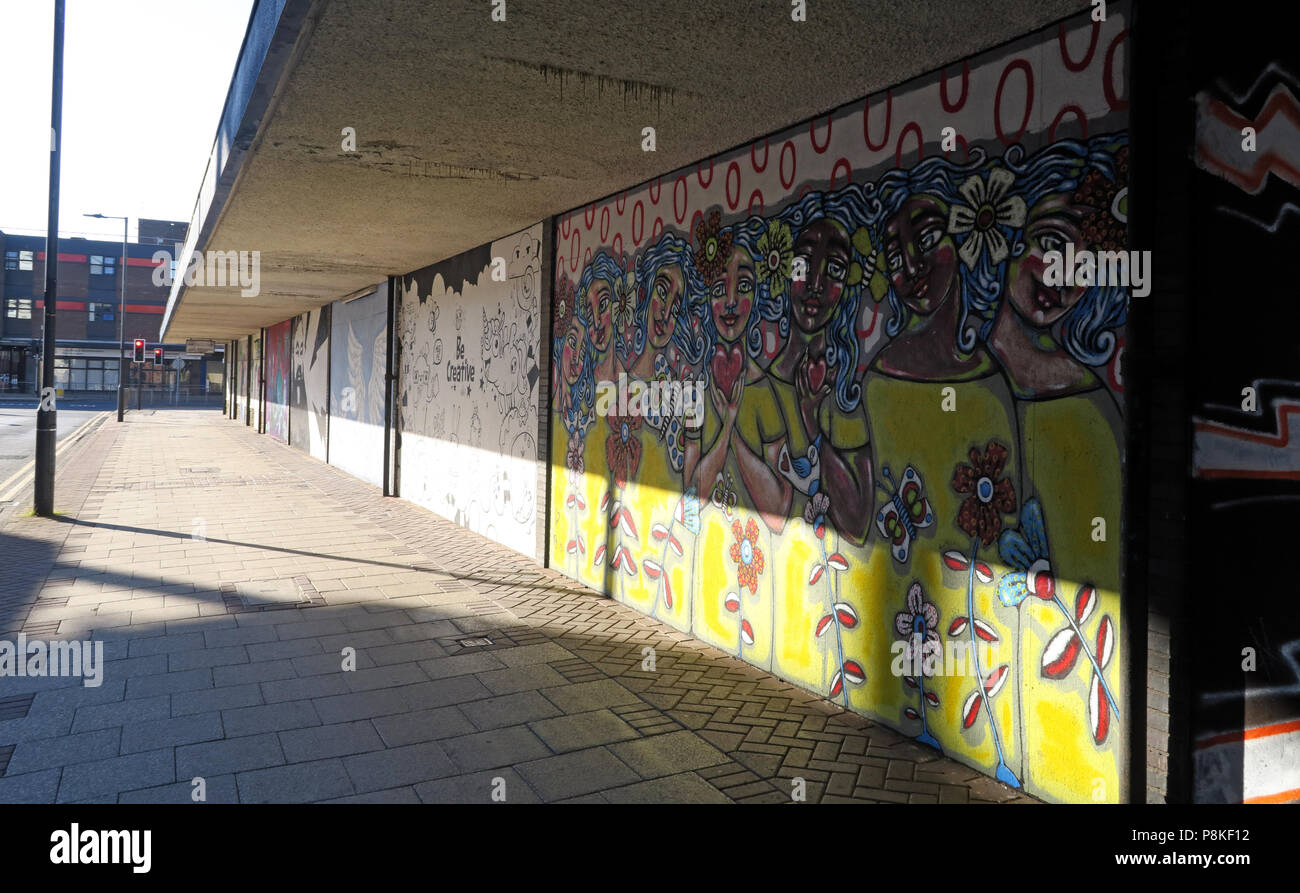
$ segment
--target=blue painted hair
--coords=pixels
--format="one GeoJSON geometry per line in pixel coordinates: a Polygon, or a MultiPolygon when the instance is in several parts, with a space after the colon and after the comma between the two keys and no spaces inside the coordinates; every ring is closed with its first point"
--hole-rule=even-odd
{"type": "MultiPolygon", "coordinates": [[[[1054,143],[1022,161],[1023,151],[1008,150],[1005,165],[1017,177],[1010,194],[1020,195],[1031,209],[1037,202],[1054,193],[1073,193],[1090,171],[1097,171],[1113,182],[1118,180],[1116,161],[1119,150],[1127,145],[1127,134],[1097,135],[1087,141],[1065,140],[1054,143]]],[[[1108,362],[1115,348],[1116,336],[1113,330],[1123,326],[1126,320],[1129,296],[1127,287],[1115,284],[1089,286],[1079,301],[1059,322],[1061,344],[1073,358],[1084,365],[1097,366],[1108,362]]],[[[1012,245],[1013,256],[1018,256],[1027,249],[1020,231],[1012,245]]],[[[1109,214],[1111,209],[1098,209],[1109,214]]]]}
{"type": "MultiPolygon", "coordinates": [[[[611,292],[611,304],[618,293],[625,271],[606,251],[602,250],[596,253],[584,269],[576,290],[575,303],[575,314],[579,315],[587,326],[589,337],[595,325],[586,296],[588,291],[597,279],[607,282],[611,292]]],[[[617,351],[620,343],[619,327],[612,324],[612,310],[611,313],[611,325],[612,329],[611,348],[617,351]]]]}
{"type": "MultiPolygon", "coordinates": [[[[983,151],[975,147],[969,161],[960,164],[939,156],[925,159],[909,170],[896,169],[886,172],[875,185],[875,195],[880,203],[879,227],[872,242],[883,246],[885,223],[908,199],[918,195],[936,198],[950,209],[955,204],[968,204],[959,189],[970,177],[982,175],[987,168],[983,151]]],[[[1005,262],[995,265],[991,263],[988,252],[981,252],[975,268],[970,270],[960,259],[958,265],[960,308],[956,339],[959,349],[968,353],[974,350],[978,340],[984,340],[991,328],[1002,285],[1005,262]],[[982,321],[977,332],[968,326],[968,320],[972,316],[982,321]]],[[[892,337],[898,335],[910,322],[912,313],[895,292],[891,278],[887,297],[893,314],[885,330],[892,337]]],[[[959,249],[974,233],[968,232],[949,236],[959,249]]],[[[1008,227],[997,225],[1005,237],[1013,235],[1008,227]]]]}
{"type": "Polygon", "coordinates": [[[665,232],[656,243],[647,247],[637,261],[636,270],[641,294],[636,311],[637,327],[643,334],[647,329],[649,303],[657,274],[664,266],[677,265],[683,270],[683,295],[676,316],[672,341],[681,354],[693,368],[703,361],[707,346],[701,315],[707,313],[706,289],[695,265],[693,252],[688,242],[676,234],[665,232]]]}
{"type": "MultiPolygon", "coordinates": [[[[804,229],[817,220],[828,219],[839,225],[845,232],[850,244],[850,260],[862,270],[861,278],[854,284],[847,283],[835,310],[827,325],[827,364],[839,367],[835,382],[836,403],[843,412],[851,411],[859,405],[862,391],[854,373],[858,360],[859,344],[856,332],[856,323],[861,297],[871,278],[878,257],[863,256],[854,243],[854,236],[859,228],[867,227],[869,232],[874,228],[881,211],[881,202],[869,194],[870,190],[858,184],[850,184],[833,192],[809,192],[793,204],[782,210],[778,218],[789,226],[796,244],[804,229]]],[[[783,293],[780,297],[783,315],[789,315],[789,297],[783,293]]]]}

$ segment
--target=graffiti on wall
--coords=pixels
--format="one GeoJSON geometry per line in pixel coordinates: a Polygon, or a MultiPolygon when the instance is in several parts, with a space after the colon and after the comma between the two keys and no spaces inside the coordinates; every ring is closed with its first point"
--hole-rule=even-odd
{"type": "Polygon", "coordinates": [[[1277,295],[1277,286],[1294,278],[1290,250],[1300,235],[1300,81],[1292,67],[1268,59],[1270,39],[1284,52],[1290,50],[1289,36],[1263,37],[1253,30],[1239,41],[1215,28],[1202,55],[1206,85],[1198,91],[1191,230],[1197,256],[1209,251],[1255,258],[1247,267],[1208,265],[1194,280],[1193,344],[1215,343],[1214,362],[1194,365],[1194,449],[1191,500],[1191,555],[1213,555],[1229,547],[1231,560],[1201,562],[1191,577],[1194,663],[1194,798],[1199,802],[1288,802],[1300,800],[1300,625],[1291,591],[1277,585],[1277,558],[1293,550],[1300,488],[1300,369],[1294,347],[1300,312],[1292,301],[1267,301],[1267,323],[1239,338],[1223,339],[1218,326],[1225,294],[1277,295]],[[1246,599],[1224,599],[1228,592],[1250,593],[1246,599]]]}
{"type": "Polygon", "coordinates": [[[536,555],[537,419],[540,370],[538,366],[541,224],[514,235],[403,277],[398,305],[400,473],[400,495],[526,554],[536,555]]]}
{"type": "Polygon", "coordinates": [[[553,315],[551,563],[571,576],[767,670],[907,732],[932,747],[1049,800],[1118,800],[1126,757],[1121,611],[1122,354],[1129,288],[1082,273],[1062,283],[1049,272],[1054,250],[1096,255],[1127,249],[1127,135],[1124,15],[1113,8],[1106,22],[1060,27],[674,174],[557,220],[553,315]],[[686,400],[600,405],[604,384],[621,380],[671,394],[673,383],[702,382],[701,425],[687,424],[686,400]]]}
{"type": "Polygon", "coordinates": [[[385,283],[372,295],[331,305],[330,366],[330,421],[329,462],[362,479],[377,484],[382,479],[385,400],[385,377],[387,350],[387,287],[385,283]]]}
{"type": "Polygon", "coordinates": [[[266,397],[267,433],[273,438],[286,444],[289,439],[289,389],[291,370],[291,320],[287,320],[266,329],[266,397]]]}
{"type": "Polygon", "coordinates": [[[292,445],[319,459],[325,460],[328,434],[329,396],[330,304],[294,318],[292,334],[292,377],[290,397],[290,441],[292,445]]]}

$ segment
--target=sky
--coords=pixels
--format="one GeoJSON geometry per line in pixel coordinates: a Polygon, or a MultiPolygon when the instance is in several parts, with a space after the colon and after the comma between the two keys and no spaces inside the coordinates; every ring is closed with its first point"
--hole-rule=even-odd
{"type": "MultiPolygon", "coordinates": [[[[122,221],[85,218],[83,212],[130,216],[130,239],[135,240],[138,217],[189,222],[254,0],[66,0],[59,235],[121,240],[122,221]]],[[[0,229],[7,233],[44,236],[47,224],[54,0],[0,0],[0,187],[0,229]]]]}

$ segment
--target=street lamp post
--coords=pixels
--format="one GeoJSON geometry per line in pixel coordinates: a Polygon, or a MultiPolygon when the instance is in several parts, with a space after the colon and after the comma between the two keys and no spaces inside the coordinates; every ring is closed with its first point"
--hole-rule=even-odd
{"type": "Polygon", "coordinates": [[[117,419],[119,423],[124,420],[125,396],[124,383],[126,379],[126,358],[124,332],[126,276],[127,272],[128,232],[129,218],[96,213],[83,215],[88,217],[100,219],[123,219],[123,236],[122,259],[119,271],[120,279],[120,294],[118,318],[119,352],[120,350],[117,396],[117,419]]]}

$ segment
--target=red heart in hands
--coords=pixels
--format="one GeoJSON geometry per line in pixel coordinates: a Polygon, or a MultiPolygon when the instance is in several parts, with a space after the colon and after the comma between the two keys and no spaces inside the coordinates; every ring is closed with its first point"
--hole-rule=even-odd
{"type": "Polygon", "coordinates": [[[738,342],[732,344],[729,348],[719,345],[714,354],[711,361],[711,368],[714,380],[723,396],[730,400],[734,385],[742,370],[744,358],[742,346],[738,342]]]}

